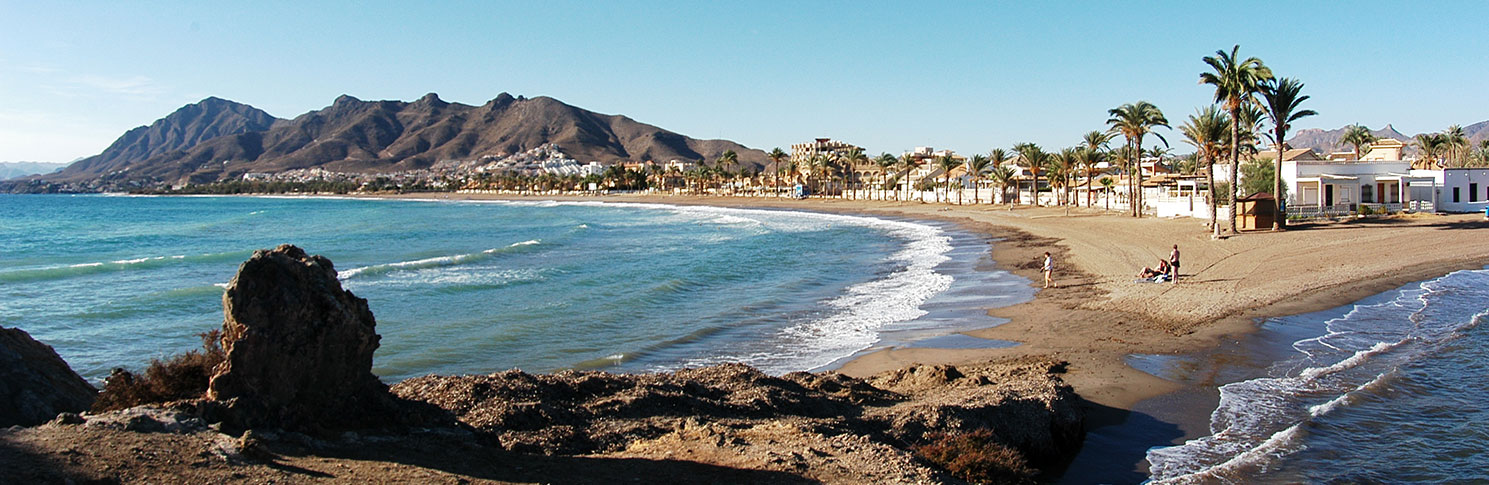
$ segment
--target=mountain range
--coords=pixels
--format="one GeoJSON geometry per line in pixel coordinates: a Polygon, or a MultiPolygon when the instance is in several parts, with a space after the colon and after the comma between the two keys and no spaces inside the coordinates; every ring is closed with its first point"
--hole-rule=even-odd
{"type": "Polygon", "coordinates": [[[67,163],[29,162],[0,162],[0,180],[29,176],[30,175],[45,174],[54,172],[68,165],[67,163]]]}
{"type": "Polygon", "coordinates": [[[742,166],[763,166],[767,161],[765,152],[725,140],[698,140],[618,115],[605,115],[578,108],[549,97],[523,98],[504,93],[480,106],[450,103],[431,93],[415,101],[365,101],[343,94],[329,106],[288,119],[279,119],[249,105],[213,97],[183,107],[151,124],[128,131],[100,154],[77,161],[60,172],[40,177],[47,182],[72,182],[101,179],[151,180],[169,183],[201,183],[238,177],[245,173],[319,167],[330,171],[370,173],[423,169],[443,160],[472,160],[487,156],[502,157],[554,143],[567,155],[582,162],[653,161],[713,159],[729,150],[735,151],[742,166]]]}
{"type": "MultiPolygon", "coordinates": [[[[1348,126],[1330,130],[1326,130],[1314,128],[1297,130],[1293,137],[1288,139],[1287,145],[1293,148],[1311,148],[1325,155],[1335,151],[1344,151],[1352,149],[1339,141],[1348,126]]],[[[1416,155],[1417,149],[1412,145],[1413,135],[1407,135],[1397,131],[1392,125],[1388,124],[1382,128],[1369,131],[1378,138],[1393,138],[1407,144],[1405,155],[1416,155]]],[[[1489,138],[1489,121],[1484,121],[1463,127],[1464,132],[1472,144],[1478,144],[1481,140],[1489,138]]]]}

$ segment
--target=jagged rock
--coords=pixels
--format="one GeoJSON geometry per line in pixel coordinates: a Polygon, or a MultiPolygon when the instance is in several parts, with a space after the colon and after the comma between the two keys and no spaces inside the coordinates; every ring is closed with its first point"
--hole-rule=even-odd
{"type": "Polygon", "coordinates": [[[91,406],[97,395],[97,390],[69,367],[53,348],[35,340],[20,329],[0,327],[0,427],[16,425],[31,426],[48,422],[62,412],[82,412],[91,406]]]}
{"type": "Polygon", "coordinates": [[[227,356],[211,378],[207,398],[224,402],[228,410],[226,418],[241,427],[271,427],[312,430],[380,425],[394,405],[385,385],[371,372],[373,354],[380,344],[368,303],[340,286],[332,262],[322,256],[310,256],[296,246],[282,245],[272,250],[259,250],[242,265],[224,293],[223,348],[227,356]]]}

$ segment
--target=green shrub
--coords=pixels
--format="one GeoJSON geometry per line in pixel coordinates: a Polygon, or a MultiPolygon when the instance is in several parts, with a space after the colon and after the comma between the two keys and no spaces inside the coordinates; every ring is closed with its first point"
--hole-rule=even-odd
{"type": "Polygon", "coordinates": [[[1021,453],[998,442],[993,432],[987,428],[966,433],[932,433],[926,436],[928,442],[912,448],[916,455],[942,468],[958,478],[976,483],[1033,483],[1037,470],[1030,466],[1021,453]]]}
{"type": "Polygon", "coordinates": [[[220,346],[220,329],[198,334],[202,341],[202,351],[192,350],[164,361],[153,359],[141,378],[124,369],[115,369],[108,379],[93,406],[92,411],[96,413],[128,408],[139,405],[202,397],[208,388],[208,382],[216,366],[226,358],[220,346]]]}

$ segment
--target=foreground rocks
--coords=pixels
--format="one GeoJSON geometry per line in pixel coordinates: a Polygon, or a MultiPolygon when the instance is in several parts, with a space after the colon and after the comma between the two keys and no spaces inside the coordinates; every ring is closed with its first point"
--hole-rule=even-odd
{"type": "Polygon", "coordinates": [[[224,293],[223,349],[227,358],[212,375],[206,397],[211,400],[224,402],[230,411],[227,417],[243,428],[266,426],[288,429],[357,427],[376,425],[395,412],[386,387],[371,371],[373,355],[380,343],[375,321],[366,301],[341,288],[333,263],[322,256],[310,256],[296,246],[282,245],[275,249],[257,251],[241,266],[224,293]]]}
{"type": "Polygon", "coordinates": [[[543,376],[511,371],[482,376],[428,376],[407,380],[391,388],[401,398],[438,405],[475,430],[483,442],[514,451],[560,455],[578,454],[692,460],[737,467],[790,472],[818,481],[942,482],[952,479],[943,471],[915,457],[912,447],[936,441],[935,433],[956,434],[991,429],[997,442],[1019,452],[1020,470],[1060,467],[1079,447],[1084,436],[1077,396],[1057,378],[1063,366],[1052,362],[1035,360],[960,368],[945,366],[916,366],[863,380],[832,373],[794,373],[775,378],[744,365],[725,365],[666,373],[630,375],[599,372],[564,372],[543,376]]]}
{"type": "Polygon", "coordinates": [[[35,340],[20,329],[0,327],[0,428],[16,425],[29,426],[47,422],[62,412],[81,412],[89,408],[95,400],[97,390],[68,366],[53,348],[35,340]]]}

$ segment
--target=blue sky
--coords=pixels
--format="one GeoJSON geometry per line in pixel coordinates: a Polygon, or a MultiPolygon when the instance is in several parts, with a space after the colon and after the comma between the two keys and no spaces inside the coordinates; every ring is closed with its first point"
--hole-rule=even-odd
{"type": "MultiPolygon", "coordinates": [[[[1213,89],[1196,84],[1204,56],[1240,43],[1242,56],[1259,56],[1280,75],[1299,78],[1312,98],[1304,105],[1322,113],[1294,126],[1332,128],[1358,122],[1377,129],[1387,123],[1408,134],[1489,120],[1489,37],[1481,21],[1489,16],[1489,2],[944,2],[404,2],[0,2],[0,161],[65,161],[98,153],[127,129],[147,124],[186,104],[212,95],[250,104],[284,119],[327,106],[342,93],[365,99],[413,100],[431,91],[452,102],[481,104],[502,92],[531,97],[546,95],[586,109],[632,118],[698,138],[726,138],[766,150],[826,135],[892,154],[925,145],[971,153],[1031,141],[1052,149],[1076,144],[1085,131],[1105,128],[1106,109],[1144,99],[1160,107],[1175,125],[1212,99],[1213,89]]],[[[1180,153],[1190,151],[1174,133],[1160,130],[1180,153]]]]}

